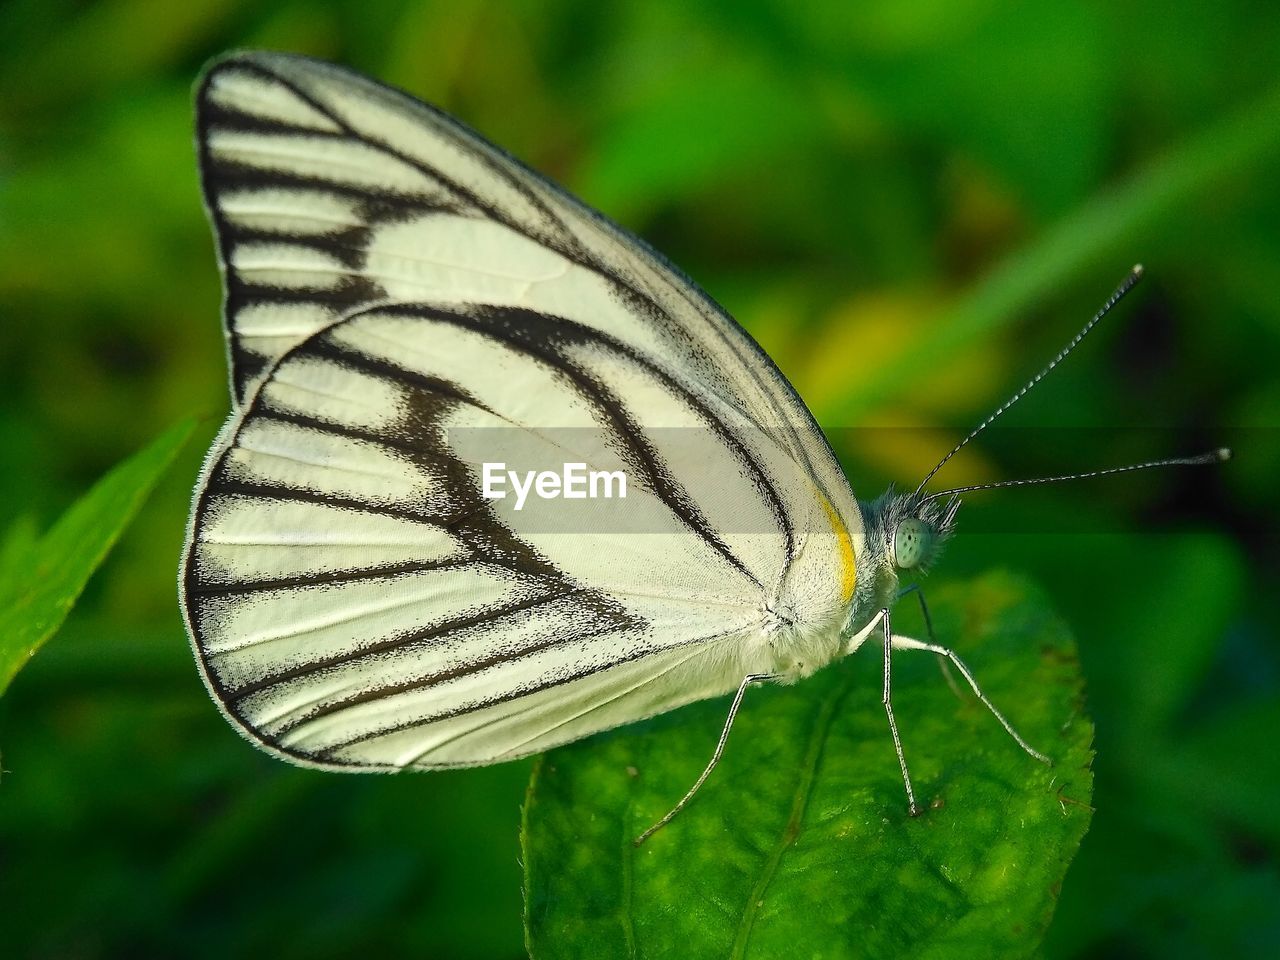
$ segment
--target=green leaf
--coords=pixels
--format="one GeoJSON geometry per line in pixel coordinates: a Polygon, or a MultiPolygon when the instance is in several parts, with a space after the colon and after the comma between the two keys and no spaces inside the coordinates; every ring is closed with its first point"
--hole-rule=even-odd
{"type": "MultiPolygon", "coordinates": [[[[1050,770],[1023,754],[975,698],[953,696],[929,657],[900,654],[894,660],[894,706],[918,794],[929,808],[921,818],[910,818],[880,699],[880,657],[871,644],[862,655],[834,664],[792,689],[775,686],[749,690],[721,763],[697,797],[674,821],[637,849],[632,841],[682,795],[705,764],[724,718],[726,701],[710,701],[548,753],[534,768],[525,802],[523,838],[527,943],[534,959],[584,957],[1021,957],[1034,953],[1055,908],[1057,890],[1090,820],[1092,723],[1082,710],[1082,681],[1072,639],[1034,590],[1013,576],[999,572],[965,583],[929,587],[930,606],[939,638],[964,655],[984,689],[1031,743],[1056,759],[1050,770]]],[[[917,631],[918,619],[904,602],[895,629],[917,631]]]]}
{"type": "Polygon", "coordinates": [[[62,624],[84,587],[190,435],[195,421],[184,420],[163,434],[149,446],[110,470],[89,492],[64,513],[46,535],[38,539],[28,521],[20,521],[7,536],[0,553],[0,693],[4,693],[14,676],[62,624]]]}

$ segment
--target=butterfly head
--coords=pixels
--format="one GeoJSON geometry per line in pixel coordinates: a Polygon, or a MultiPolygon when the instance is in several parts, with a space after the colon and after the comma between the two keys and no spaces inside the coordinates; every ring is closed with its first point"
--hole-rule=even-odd
{"type": "Polygon", "coordinates": [[[890,490],[877,504],[880,522],[879,526],[887,558],[895,572],[925,573],[937,559],[945,542],[954,531],[955,518],[960,502],[957,496],[945,500],[922,498],[917,494],[897,494],[890,490]]]}

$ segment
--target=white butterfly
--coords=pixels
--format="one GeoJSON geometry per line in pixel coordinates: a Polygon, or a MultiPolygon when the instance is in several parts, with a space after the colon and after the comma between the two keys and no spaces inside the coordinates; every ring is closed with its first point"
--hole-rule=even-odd
{"type": "MultiPolygon", "coordinates": [[[[876,637],[884,642],[884,703],[913,813],[917,807],[889,700],[891,651],[921,649],[949,658],[981,698],[971,674],[947,648],[893,634],[889,612],[902,572],[927,569],[953,528],[954,496],[892,493],[860,506],[819,428],[788,382],[748,334],[691,282],[650,248],[441,112],[347,70],[299,56],[249,52],[219,61],[198,89],[198,158],[224,275],[233,411],[207,458],[195,496],[179,583],[186,620],[203,678],[229,720],[261,748],[298,764],[345,770],[427,769],[503,762],[736,689],[713,767],[747,685],[757,681],[794,682],[876,637]],[[564,500],[530,503],[541,524],[482,494],[481,462],[460,438],[521,438],[535,458],[608,464],[628,474],[633,494],[611,507],[613,520],[641,510],[645,527],[627,532],[597,521],[556,526],[564,500]],[[693,458],[674,438],[698,436],[693,458]]],[[[983,697],[1020,745],[1033,752],[983,697]]]]}

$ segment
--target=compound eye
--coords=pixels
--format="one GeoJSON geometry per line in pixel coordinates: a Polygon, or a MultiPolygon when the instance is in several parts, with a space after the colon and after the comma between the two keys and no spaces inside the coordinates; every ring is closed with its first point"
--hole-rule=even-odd
{"type": "Polygon", "coordinates": [[[897,567],[903,569],[911,569],[920,564],[927,554],[931,546],[933,534],[929,525],[916,518],[908,518],[899,523],[894,534],[894,562],[897,567]]]}

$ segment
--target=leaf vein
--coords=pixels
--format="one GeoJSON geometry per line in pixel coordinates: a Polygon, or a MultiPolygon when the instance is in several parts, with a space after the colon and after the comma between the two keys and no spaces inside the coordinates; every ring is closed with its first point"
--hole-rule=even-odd
{"type": "Polygon", "coordinates": [[[734,960],[742,960],[746,955],[746,948],[760,908],[763,904],[765,895],[777,872],[783,857],[799,835],[802,822],[817,779],[817,769],[838,707],[850,692],[853,681],[851,677],[822,702],[806,752],[790,814],[781,835],[767,859],[745,905],[730,956],[734,960]]]}

